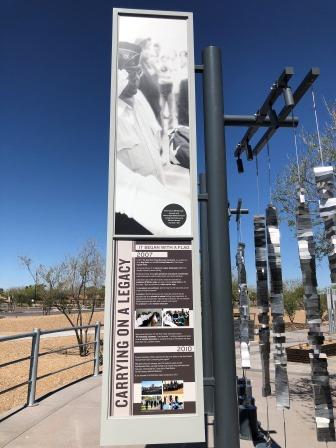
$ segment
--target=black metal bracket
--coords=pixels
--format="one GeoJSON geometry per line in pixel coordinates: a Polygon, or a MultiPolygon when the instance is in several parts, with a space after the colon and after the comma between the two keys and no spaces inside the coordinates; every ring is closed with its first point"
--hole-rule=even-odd
{"type": "Polygon", "coordinates": [[[242,200],[243,199],[239,198],[237,204],[237,206],[236,211],[237,209],[236,218],[236,222],[239,222],[240,221],[241,209],[242,204],[242,200]]]}
{"type": "Polygon", "coordinates": [[[288,82],[294,74],[293,67],[286,67],[272,87],[264,102],[255,115],[254,121],[249,127],[242,139],[236,148],[234,154],[239,160],[242,153],[246,151],[248,155],[248,160],[250,160],[262,150],[271,138],[280,127],[296,127],[298,124],[298,120],[296,117],[292,118],[288,117],[294,108],[302,98],[320,74],[320,70],[316,67],[311,69],[297,88],[293,94],[288,82]],[[250,142],[253,136],[262,125],[268,128],[252,150],[250,142]],[[278,114],[274,110],[273,106],[276,101],[283,94],[285,105],[278,114]]]}
{"type": "MultiPolygon", "coordinates": [[[[316,67],[311,69],[303,80],[297,88],[293,94],[294,105],[285,105],[279,113],[278,116],[279,121],[286,119],[286,118],[303,97],[309,89],[320,74],[320,69],[316,67]]],[[[256,155],[261,151],[279,127],[269,128],[253,149],[253,154],[256,155]]]]}
{"type": "Polygon", "coordinates": [[[215,378],[213,377],[203,377],[203,382],[204,386],[208,386],[215,387],[215,378]]]}
{"type": "MultiPolygon", "coordinates": [[[[234,127],[239,126],[239,127],[244,126],[252,126],[265,127],[269,127],[273,125],[273,121],[271,119],[267,114],[263,121],[260,121],[258,116],[256,115],[224,115],[224,126],[230,126],[234,127]]],[[[287,118],[282,121],[278,121],[277,123],[279,127],[288,127],[292,128],[292,126],[297,127],[299,123],[299,119],[296,117],[294,117],[294,121],[292,118],[287,118]]]]}
{"type": "MultiPolygon", "coordinates": [[[[241,208],[242,202],[241,198],[240,200],[239,198],[238,201],[237,208],[230,208],[230,204],[228,204],[228,208],[229,218],[230,220],[231,215],[237,215],[236,220],[237,222],[241,214],[242,215],[248,215],[249,213],[248,209],[246,208],[241,208]]],[[[207,202],[208,200],[208,193],[198,193],[198,200],[207,202]]]]}
{"type": "Polygon", "coordinates": [[[195,73],[203,73],[204,67],[203,65],[195,65],[195,73]]]}
{"type": "Polygon", "coordinates": [[[230,209],[229,207],[229,211],[231,215],[235,215],[239,214],[241,215],[245,214],[249,214],[249,210],[247,209],[240,209],[239,211],[236,209],[230,209]]]}
{"type": "MultiPolygon", "coordinates": [[[[230,219],[231,215],[237,215],[236,220],[237,222],[239,218],[239,216],[245,214],[249,214],[249,211],[250,210],[241,208],[242,202],[242,201],[240,198],[238,201],[237,208],[230,208],[230,204],[228,204],[228,214],[230,219]]],[[[208,201],[208,194],[206,193],[199,193],[198,196],[198,201],[208,201]]]]}
{"type": "Polygon", "coordinates": [[[198,196],[198,200],[201,201],[208,201],[208,194],[206,193],[199,193],[198,196]]]}
{"type": "MultiPolygon", "coordinates": [[[[261,107],[257,110],[256,114],[256,124],[249,127],[235,151],[235,156],[239,157],[243,151],[244,152],[251,140],[254,134],[258,131],[259,127],[259,123],[263,123],[268,116],[271,122],[271,126],[275,126],[274,119],[274,111],[273,106],[276,101],[283,92],[283,89],[288,87],[288,83],[291,78],[294,74],[294,70],[293,67],[286,67],[281,74],[277,80],[273,84],[266,98],[261,107]]],[[[277,117],[276,121],[277,123],[280,121],[277,117]]]]}
{"type": "Polygon", "coordinates": [[[237,207],[235,209],[231,209],[229,203],[229,209],[228,207],[229,215],[229,220],[231,216],[232,215],[236,215],[236,222],[238,223],[240,220],[241,215],[245,214],[249,214],[249,210],[247,209],[243,209],[242,206],[242,200],[243,199],[239,198],[237,203],[237,207]]]}

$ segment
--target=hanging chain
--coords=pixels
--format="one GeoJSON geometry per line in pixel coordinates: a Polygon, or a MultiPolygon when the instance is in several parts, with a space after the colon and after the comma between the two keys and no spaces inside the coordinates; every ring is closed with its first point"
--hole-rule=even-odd
{"type": "Polygon", "coordinates": [[[266,396],[266,403],[267,419],[267,439],[266,444],[267,442],[267,448],[270,448],[271,446],[271,439],[269,431],[269,409],[268,400],[268,396],[266,396]]]}
{"type": "Polygon", "coordinates": [[[293,108],[292,111],[292,117],[293,129],[294,141],[296,157],[297,171],[299,185],[302,186],[301,183],[300,167],[299,162],[298,150],[297,137],[296,130],[294,124],[294,117],[293,108]]]}
{"type": "Polygon", "coordinates": [[[318,139],[319,149],[321,161],[322,166],[324,165],[322,148],[319,129],[319,124],[317,114],[315,99],[315,96],[313,88],[311,88],[313,104],[313,108],[314,110],[316,127],[318,139]]]}
{"type": "Polygon", "coordinates": [[[268,174],[269,192],[269,202],[271,205],[272,201],[271,196],[272,198],[271,191],[271,166],[270,153],[269,142],[267,139],[267,145],[268,163],[268,174]]]}
{"type": "Polygon", "coordinates": [[[258,160],[258,156],[257,154],[255,159],[256,161],[256,174],[257,192],[257,196],[258,214],[260,214],[260,193],[259,176],[259,167],[258,160]]]}
{"type": "Polygon", "coordinates": [[[285,415],[285,411],[283,407],[283,421],[284,437],[284,448],[287,448],[287,444],[286,429],[285,415]]]}
{"type": "Polygon", "coordinates": [[[239,214],[237,221],[237,246],[241,241],[242,243],[242,236],[241,223],[240,218],[241,220],[241,215],[239,214]]]}

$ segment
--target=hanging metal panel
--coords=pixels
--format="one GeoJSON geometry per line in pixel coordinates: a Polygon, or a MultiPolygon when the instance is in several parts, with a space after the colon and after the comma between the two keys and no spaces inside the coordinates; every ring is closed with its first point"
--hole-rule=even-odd
{"type": "Polygon", "coordinates": [[[290,408],[290,402],[287,369],[287,358],[284,344],[286,340],[285,333],[284,310],[282,274],[280,247],[280,234],[278,224],[277,210],[273,205],[269,205],[266,210],[267,241],[269,270],[270,278],[270,299],[272,319],[273,341],[275,345],[274,359],[275,365],[275,382],[276,402],[278,407],[285,408],[290,408]]]}
{"type": "Polygon", "coordinates": [[[324,441],[326,442],[335,440],[335,432],[333,410],[328,369],[327,358],[325,354],[321,352],[321,346],[324,341],[323,333],[321,328],[320,297],[317,291],[317,285],[315,255],[315,246],[313,236],[311,217],[308,205],[305,201],[305,189],[300,189],[298,196],[298,203],[296,216],[297,234],[300,262],[304,292],[304,302],[309,329],[308,336],[308,340],[313,349],[310,354],[311,374],[314,398],[315,412],[315,417],[318,441],[324,441]]]}
{"type": "Polygon", "coordinates": [[[236,262],[238,273],[239,300],[240,312],[240,340],[241,362],[242,368],[251,368],[250,357],[249,332],[249,298],[247,289],[247,285],[245,263],[244,253],[245,249],[245,244],[240,242],[238,245],[236,257],[236,262]]]}
{"type": "Polygon", "coordinates": [[[265,397],[271,395],[270,376],[269,361],[270,363],[270,340],[269,317],[268,277],[267,272],[266,235],[266,220],[264,216],[254,216],[254,230],[255,252],[256,273],[257,293],[257,298],[259,329],[259,343],[262,371],[262,395],[265,397]]]}

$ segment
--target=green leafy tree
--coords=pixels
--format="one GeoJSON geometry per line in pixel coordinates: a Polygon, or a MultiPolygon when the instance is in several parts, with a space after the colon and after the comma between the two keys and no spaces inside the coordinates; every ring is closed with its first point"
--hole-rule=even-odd
{"type": "Polygon", "coordinates": [[[291,323],[294,323],[296,314],[299,308],[297,298],[291,295],[284,295],[284,306],[285,312],[287,315],[291,323]]]}
{"type": "Polygon", "coordinates": [[[326,320],[327,320],[328,314],[327,301],[327,297],[325,293],[320,293],[320,315],[322,322],[326,320]]]}
{"type": "Polygon", "coordinates": [[[257,304],[257,295],[256,288],[252,286],[249,286],[248,289],[249,294],[249,298],[251,306],[256,306],[257,304]]]}
{"type": "Polygon", "coordinates": [[[303,308],[303,303],[304,291],[302,283],[298,280],[290,280],[284,282],[283,292],[284,302],[284,309],[291,323],[294,323],[296,314],[298,310],[303,308]]]}
{"type": "Polygon", "coordinates": [[[35,300],[39,301],[39,298],[43,296],[44,292],[44,285],[39,284],[37,285],[29,285],[21,287],[16,287],[10,288],[6,290],[6,296],[9,297],[12,305],[27,306],[31,306],[35,300]]]}

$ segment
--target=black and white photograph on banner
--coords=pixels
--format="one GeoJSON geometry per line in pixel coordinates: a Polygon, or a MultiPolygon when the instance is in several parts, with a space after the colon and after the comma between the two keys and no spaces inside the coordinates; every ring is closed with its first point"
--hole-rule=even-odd
{"type": "Polygon", "coordinates": [[[154,411],[163,410],[163,400],[161,395],[152,395],[154,396],[148,395],[146,395],[141,397],[141,406],[140,410],[148,412],[149,411],[154,411]]]}
{"type": "Polygon", "coordinates": [[[160,309],[138,309],[135,313],[135,328],[140,328],[161,327],[162,325],[162,310],[160,309]]]}
{"type": "Polygon", "coordinates": [[[115,143],[116,159],[115,207],[115,234],[170,236],[191,234],[190,203],[190,150],[189,113],[188,32],[187,19],[134,16],[119,16],[118,22],[117,92],[114,118],[116,131],[115,143]]]}
{"type": "Polygon", "coordinates": [[[189,309],[185,308],[177,309],[172,309],[163,309],[162,316],[163,326],[166,327],[189,327],[189,309]]]}
{"type": "Polygon", "coordinates": [[[183,381],[181,380],[171,380],[167,381],[163,381],[163,395],[180,394],[178,395],[183,394],[183,381]]]}
{"type": "Polygon", "coordinates": [[[149,381],[142,381],[141,384],[141,394],[144,395],[157,395],[162,394],[162,381],[159,381],[151,380],[149,381]]]}

